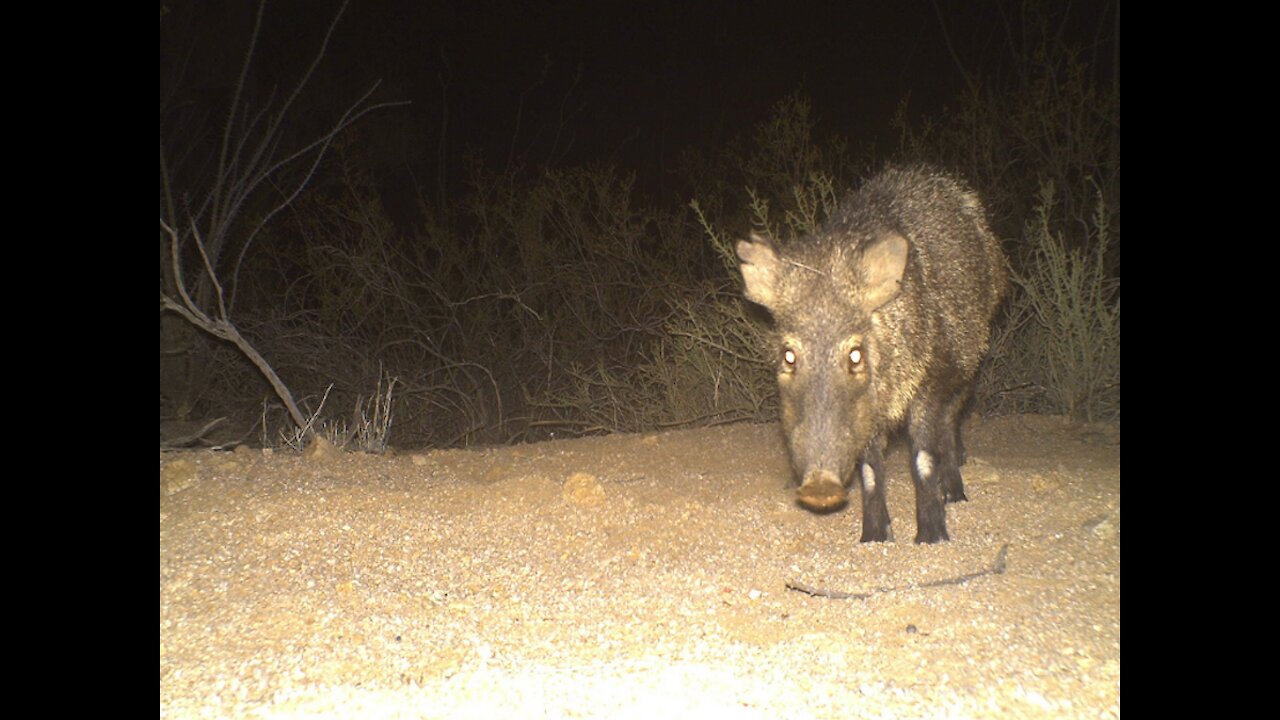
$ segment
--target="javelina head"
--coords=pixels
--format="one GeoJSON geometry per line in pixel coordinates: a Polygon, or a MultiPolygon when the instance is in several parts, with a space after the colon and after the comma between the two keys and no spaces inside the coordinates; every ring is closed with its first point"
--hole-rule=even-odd
{"type": "Polygon", "coordinates": [[[736,245],[747,298],[769,310],[776,324],[777,342],[775,348],[783,427],[796,476],[801,480],[800,502],[813,510],[826,511],[841,508],[848,498],[844,486],[859,458],[879,430],[875,377],[879,353],[876,342],[877,311],[899,296],[909,251],[908,240],[894,231],[885,231],[854,238],[812,238],[780,248],[756,233],[736,245]]]}

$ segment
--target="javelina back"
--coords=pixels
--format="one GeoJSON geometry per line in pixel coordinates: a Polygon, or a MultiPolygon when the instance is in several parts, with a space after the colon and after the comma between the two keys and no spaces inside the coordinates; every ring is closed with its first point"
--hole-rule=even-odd
{"type": "Polygon", "coordinates": [[[971,396],[974,379],[988,347],[991,321],[1009,286],[1004,258],[977,196],[960,181],[927,167],[889,168],[848,197],[818,233],[781,246],[756,234],[736,244],[747,298],[769,310],[775,322],[782,423],[795,475],[801,480],[797,501],[815,511],[831,511],[846,504],[846,485],[857,469],[862,484],[862,542],[892,539],[885,498],[883,460],[888,434],[907,425],[916,498],[917,544],[948,540],[944,503],[966,499],[959,467],[965,460],[959,430],[961,412],[971,396]]]}

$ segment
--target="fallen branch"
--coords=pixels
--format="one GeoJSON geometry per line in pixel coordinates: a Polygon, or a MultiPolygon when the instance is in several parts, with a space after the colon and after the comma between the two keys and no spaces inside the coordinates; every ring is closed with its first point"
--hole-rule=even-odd
{"type": "Polygon", "coordinates": [[[787,589],[805,593],[817,597],[824,597],[834,599],[867,599],[873,594],[893,592],[904,590],[962,584],[976,578],[988,575],[1003,574],[1006,569],[1006,558],[1009,545],[1005,543],[999,551],[992,566],[983,570],[954,577],[920,583],[913,583],[902,586],[878,588],[866,593],[852,593],[815,587],[790,579],[786,583],[787,589]]]}
{"type": "Polygon", "coordinates": [[[160,449],[171,449],[184,448],[194,444],[202,439],[213,427],[226,420],[226,417],[219,417],[209,422],[195,433],[161,442],[160,449]]]}
{"type": "Polygon", "coordinates": [[[170,236],[172,252],[172,266],[175,285],[180,301],[160,292],[160,309],[175,312],[196,327],[220,339],[231,342],[254,364],[270,384],[298,427],[303,429],[304,433],[311,431],[308,422],[296,405],[291,392],[263,357],[243,336],[229,319],[223,297],[223,291],[207,255],[198,230],[192,224],[192,236],[204,262],[206,272],[215,289],[218,303],[218,317],[212,317],[201,309],[188,293],[183,280],[177,231],[160,218],[160,227],[170,236]]]}

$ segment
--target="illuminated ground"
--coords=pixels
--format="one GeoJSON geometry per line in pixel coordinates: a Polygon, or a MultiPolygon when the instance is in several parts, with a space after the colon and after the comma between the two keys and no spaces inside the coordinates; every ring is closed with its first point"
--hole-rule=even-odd
{"type": "Polygon", "coordinates": [[[965,480],[970,502],[948,506],[949,544],[916,547],[912,490],[904,450],[895,446],[886,463],[896,543],[859,545],[857,508],[820,517],[797,507],[784,483],[788,469],[777,427],[745,425],[659,434],[614,436],[469,451],[436,451],[387,457],[341,454],[166,452],[160,455],[160,717],[560,718],[1119,717],[1120,671],[1120,455],[1118,427],[1074,428],[1055,418],[1020,416],[970,422],[965,480]],[[1007,543],[1007,571],[953,585],[917,586],[989,568],[1007,543]],[[872,592],[868,599],[830,599],[787,590],[787,580],[843,592],[872,592]]]}

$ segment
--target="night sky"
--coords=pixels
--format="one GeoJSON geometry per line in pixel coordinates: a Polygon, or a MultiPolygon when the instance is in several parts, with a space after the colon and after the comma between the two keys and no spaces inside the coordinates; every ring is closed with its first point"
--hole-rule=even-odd
{"type": "MultiPolygon", "coordinates": [[[[542,3],[507,0],[355,0],[348,5],[303,103],[302,124],[329,122],[376,80],[383,81],[374,100],[412,100],[411,106],[376,112],[358,125],[371,162],[382,169],[384,182],[410,171],[418,177],[436,177],[442,151],[450,175],[460,172],[463,154],[479,155],[489,167],[502,168],[513,160],[527,167],[605,162],[639,175],[641,189],[661,190],[680,153],[688,148],[712,151],[766,119],[770,106],[797,90],[809,97],[820,129],[847,137],[856,151],[874,141],[881,159],[892,153],[897,141],[888,124],[900,102],[909,95],[911,115],[936,114],[964,84],[956,58],[969,70],[991,78],[1008,71],[1009,51],[1022,32],[1023,2],[836,1],[774,2],[743,0],[621,2],[569,0],[542,3]]],[[[226,93],[239,71],[257,3],[165,0],[161,24],[161,86],[179,51],[191,53],[181,96],[206,100],[226,93]]],[[[273,85],[290,89],[320,45],[340,0],[269,0],[251,78],[251,93],[263,98],[273,85]]],[[[1095,36],[1115,14],[1115,0],[1076,2],[1059,30],[1092,52],[1102,47],[1095,36]]]]}

